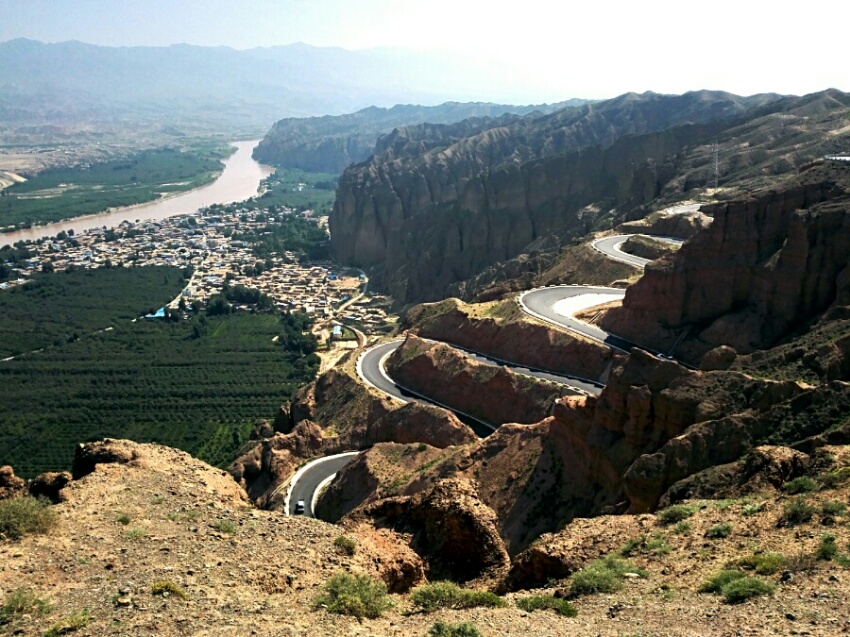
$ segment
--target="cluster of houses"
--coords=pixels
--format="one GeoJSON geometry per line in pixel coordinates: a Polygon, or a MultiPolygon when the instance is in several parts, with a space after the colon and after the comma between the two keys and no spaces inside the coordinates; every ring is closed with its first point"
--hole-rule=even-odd
{"type": "MultiPolygon", "coordinates": [[[[192,269],[192,275],[180,295],[167,304],[174,308],[197,301],[203,303],[222,290],[225,284],[240,285],[257,290],[269,296],[279,309],[298,310],[321,317],[335,317],[368,332],[377,330],[392,320],[388,315],[389,299],[361,296],[367,285],[366,275],[357,270],[337,267],[330,263],[304,263],[292,252],[274,253],[259,261],[249,242],[232,237],[259,232],[271,220],[266,210],[237,204],[232,206],[201,210],[194,214],[171,217],[161,221],[123,222],[117,229],[100,228],[69,236],[65,233],[27,246],[33,254],[24,264],[19,263],[5,287],[25,282],[34,272],[65,270],[69,268],[172,266],[192,269]]],[[[295,214],[287,210],[275,214],[295,214]]]]}

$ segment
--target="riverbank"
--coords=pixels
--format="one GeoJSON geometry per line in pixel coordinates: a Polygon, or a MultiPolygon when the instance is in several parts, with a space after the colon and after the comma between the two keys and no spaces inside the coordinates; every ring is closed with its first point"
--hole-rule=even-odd
{"type": "Polygon", "coordinates": [[[169,196],[150,202],[112,209],[98,214],[75,217],[62,221],[0,234],[0,245],[12,245],[20,241],[31,241],[55,236],[60,232],[73,230],[76,235],[95,228],[119,226],[123,221],[153,220],[158,221],[175,215],[192,213],[200,208],[216,204],[227,204],[243,200],[256,195],[260,182],[274,172],[274,168],[257,163],[250,155],[260,140],[232,142],[237,151],[227,159],[220,174],[213,182],[173,196],[169,196]]]}

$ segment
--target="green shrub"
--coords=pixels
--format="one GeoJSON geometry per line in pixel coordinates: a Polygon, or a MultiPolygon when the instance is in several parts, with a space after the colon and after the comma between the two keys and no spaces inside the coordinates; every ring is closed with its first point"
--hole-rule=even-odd
{"type": "Polygon", "coordinates": [[[414,588],[411,594],[411,600],[425,612],[430,612],[440,608],[461,609],[483,606],[488,607],[503,607],[507,605],[504,599],[490,592],[465,589],[450,581],[439,581],[414,588]]]}
{"type": "Polygon", "coordinates": [[[743,577],[731,581],[724,586],[721,591],[724,601],[730,604],[740,603],[752,597],[766,595],[772,595],[775,591],[775,586],[771,583],[765,581],[757,577],[743,577]]]}
{"type": "Polygon", "coordinates": [[[830,534],[826,534],[821,537],[821,540],[815,552],[815,556],[818,560],[829,561],[833,560],[838,556],[839,552],[835,536],[830,534]]]}
{"type": "Polygon", "coordinates": [[[768,575],[776,573],[786,567],[787,563],[787,559],[782,553],[769,552],[753,554],[730,562],[729,566],[740,568],[747,570],[752,570],[761,575],[768,575]]]}
{"type": "Polygon", "coordinates": [[[214,527],[218,530],[223,533],[230,534],[236,534],[236,527],[235,523],[231,520],[227,519],[221,519],[223,520],[218,520],[214,523],[214,527]]]}
{"type": "Polygon", "coordinates": [[[633,538],[627,541],[620,550],[620,554],[624,557],[629,557],[635,554],[635,553],[644,549],[646,545],[646,536],[644,535],[637,538],[633,538]]]}
{"type": "Polygon", "coordinates": [[[790,494],[795,494],[808,493],[816,491],[820,488],[820,483],[808,476],[801,476],[786,482],[782,486],[784,491],[790,494]]]}
{"type": "Polygon", "coordinates": [[[122,515],[117,516],[116,521],[125,526],[129,524],[131,520],[129,516],[125,514],[120,514],[122,515]]]}
{"type": "Polygon", "coordinates": [[[30,496],[21,496],[0,501],[0,534],[10,539],[19,539],[25,535],[35,533],[47,534],[56,524],[57,516],[47,500],[34,498],[30,496]]]}
{"type": "Polygon", "coordinates": [[[529,597],[521,598],[516,600],[516,604],[519,608],[528,612],[532,612],[536,610],[552,610],[561,615],[569,617],[574,617],[578,614],[574,606],[564,599],[560,599],[547,595],[535,595],[529,597]]]}
{"type": "Polygon", "coordinates": [[[799,496],[784,506],[783,514],[779,522],[788,526],[798,525],[811,520],[815,512],[815,508],[807,503],[802,496],[799,496]]]}
{"type": "Polygon", "coordinates": [[[682,535],[687,535],[690,533],[691,527],[690,523],[686,521],[680,521],[673,527],[673,531],[677,534],[682,535]]]}
{"type": "Polygon", "coordinates": [[[570,595],[577,596],[613,592],[620,589],[626,573],[632,572],[644,577],[648,576],[646,572],[633,566],[628,562],[613,556],[607,556],[592,562],[587,566],[572,575],[570,579],[570,595]]]}
{"type": "Polygon", "coordinates": [[[188,596],[184,589],[169,580],[161,580],[154,583],[151,587],[151,595],[168,596],[175,597],[182,600],[187,600],[188,596]]]}
{"type": "Polygon", "coordinates": [[[654,534],[646,542],[646,549],[658,555],[665,555],[670,553],[672,549],[666,541],[666,538],[661,534],[654,534]]]}
{"type": "Polygon", "coordinates": [[[718,571],[702,583],[697,592],[706,593],[720,593],[726,585],[735,580],[748,577],[745,574],[737,570],[727,570],[718,571]]]}
{"type": "Polygon", "coordinates": [[[429,628],[428,636],[433,637],[482,637],[480,632],[473,624],[466,622],[454,624],[450,624],[442,621],[438,621],[429,628]]]}
{"type": "Polygon", "coordinates": [[[135,540],[141,539],[147,535],[147,531],[144,528],[138,527],[129,530],[126,532],[126,536],[128,539],[135,540]]]}
{"type": "Polygon", "coordinates": [[[764,509],[764,503],[754,503],[744,506],[741,513],[745,516],[752,516],[763,511],[764,509]]]}
{"type": "Polygon", "coordinates": [[[705,537],[711,539],[720,539],[728,537],[732,531],[732,527],[731,523],[719,523],[710,527],[706,532],[705,537]]]}
{"type": "Polygon", "coordinates": [[[695,507],[687,505],[674,505],[661,510],[658,514],[658,518],[662,524],[668,525],[680,522],[692,516],[696,511],[695,507]]]}
{"type": "Polygon", "coordinates": [[[49,609],[49,604],[45,601],[37,597],[32,591],[20,588],[13,591],[7,595],[0,610],[0,625],[6,624],[10,622],[17,616],[25,614],[35,615],[46,613],[49,609]]]}
{"type": "Polygon", "coordinates": [[[392,600],[388,595],[386,585],[382,582],[365,575],[351,575],[344,572],[331,577],[324,586],[324,593],[317,597],[314,603],[315,608],[324,608],[330,612],[354,616],[358,618],[376,618],[392,606],[392,600]]]}
{"type": "Polygon", "coordinates": [[[821,503],[821,512],[823,515],[834,516],[842,515],[846,509],[846,504],[840,501],[837,500],[833,501],[825,501],[821,503]]]}
{"type": "Polygon", "coordinates": [[[850,467],[841,467],[821,477],[825,488],[834,488],[850,480],[850,467]]]}
{"type": "Polygon", "coordinates": [[[345,553],[350,556],[353,556],[356,552],[356,542],[352,539],[342,535],[340,535],[334,540],[334,545],[339,548],[345,553]]]}
{"type": "Polygon", "coordinates": [[[87,609],[69,616],[53,625],[44,635],[44,637],[57,637],[74,632],[83,628],[89,624],[91,618],[87,609]]]}

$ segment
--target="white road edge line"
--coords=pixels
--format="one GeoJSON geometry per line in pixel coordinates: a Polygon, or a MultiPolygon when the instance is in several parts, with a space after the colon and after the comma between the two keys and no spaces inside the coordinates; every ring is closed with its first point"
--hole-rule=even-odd
{"type": "MultiPolygon", "coordinates": [[[[626,350],[606,342],[602,339],[580,332],[574,328],[554,322],[549,318],[534,311],[527,306],[523,299],[524,296],[539,289],[546,289],[544,288],[538,288],[523,292],[517,299],[523,310],[530,315],[551,325],[555,325],[560,328],[565,329],[580,336],[600,343],[623,353],[630,353],[626,350]]],[[[617,288],[607,288],[603,286],[591,286],[595,288],[615,290],[621,290],[617,288]]],[[[580,323],[587,324],[573,316],[571,319],[580,323]]],[[[554,288],[566,286],[548,286],[554,288]]]]}
{"type": "Polygon", "coordinates": [[[313,460],[301,467],[290,479],[284,504],[284,515],[290,515],[291,496],[295,485],[301,477],[307,470],[316,465],[327,461],[331,459],[342,457],[350,455],[352,456],[360,453],[360,451],[351,451],[324,457],[313,460]]]}
{"type": "Polygon", "coordinates": [[[385,378],[401,389],[421,398],[426,401],[433,404],[455,413],[457,413],[474,420],[479,423],[495,432],[499,428],[481,419],[461,410],[451,407],[434,399],[411,389],[390,378],[384,367],[384,361],[388,358],[390,354],[386,354],[379,362],[379,370],[385,378]]]}
{"type": "Polygon", "coordinates": [[[323,490],[337,475],[337,472],[325,478],[322,482],[321,481],[313,493],[311,500],[310,508],[312,516],[315,518],[315,507],[319,496],[323,490]]]}

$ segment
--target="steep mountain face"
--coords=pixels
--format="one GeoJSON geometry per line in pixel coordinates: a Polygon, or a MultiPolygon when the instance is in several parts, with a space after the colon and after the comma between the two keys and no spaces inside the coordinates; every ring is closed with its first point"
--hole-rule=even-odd
{"type": "Polygon", "coordinates": [[[681,96],[630,95],[545,116],[508,122],[458,139],[454,127],[431,127],[429,135],[417,126],[393,132],[369,161],[349,168],[341,178],[335,208],[331,216],[332,248],[337,259],[372,269],[376,283],[391,292],[399,304],[441,298],[458,289],[457,285],[491,266],[532,251],[541,240],[552,237],[555,246],[617,221],[639,218],[662,203],[706,193],[720,199],[732,199],[755,187],[764,187],[825,153],[840,151],[848,137],[846,117],[850,111],[850,96],[832,90],[811,96],[774,99],[767,95],[744,99],[711,92],[681,96]]]}
{"type": "Polygon", "coordinates": [[[570,106],[578,106],[588,101],[575,99],[557,104],[547,105],[516,106],[477,102],[467,103],[449,102],[436,106],[398,105],[388,108],[371,107],[346,115],[305,118],[288,118],[277,121],[254,151],[254,158],[264,163],[286,168],[294,168],[310,171],[340,173],[350,164],[364,161],[372,154],[379,136],[390,133],[393,129],[427,122],[435,124],[449,124],[470,118],[499,117],[505,114],[526,115],[532,113],[545,114],[570,106]]]}
{"type": "Polygon", "coordinates": [[[807,171],[779,189],[758,193],[746,199],[715,205],[707,211],[715,217],[712,225],[685,244],[679,253],[650,264],[641,279],[627,290],[622,307],[611,310],[601,323],[610,331],[667,350],[686,329],[688,337],[682,344],[681,352],[693,359],[722,343],[744,353],[765,348],[807,323],[834,304],[846,305],[850,300],[850,167],[829,161],[807,171]]]}
{"type": "Polygon", "coordinates": [[[523,118],[456,138],[457,127],[431,127],[428,133],[415,127],[397,131],[378,145],[378,152],[369,162],[351,167],[341,176],[337,201],[330,220],[333,252],[338,259],[372,268],[400,303],[440,298],[447,285],[472,276],[490,264],[517,256],[530,241],[553,231],[585,235],[599,215],[599,211],[577,214],[586,206],[605,199],[609,206],[647,204],[677,172],[671,159],[685,147],[715,135],[721,127],[707,123],[741,114],[749,107],[767,102],[771,97],[740,98],[721,93],[700,92],[677,96],[628,94],[609,101],[565,109],[547,116],[523,118]]]}

